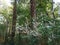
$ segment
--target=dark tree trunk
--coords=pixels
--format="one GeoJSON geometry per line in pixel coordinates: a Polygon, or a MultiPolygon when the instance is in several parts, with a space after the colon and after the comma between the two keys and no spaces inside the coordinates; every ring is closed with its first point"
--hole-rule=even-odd
{"type": "Polygon", "coordinates": [[[30,9],[31,21],[31,25],[30,23],[32,31],[34,28],[34,24],[32,23],[34,19],[35,22],[36,16],[36,7],[35,0],[30,0],[30,9]]]}
{"type": "Polygon", "coordinates": [[[14,2],[13,13],[12,23],[12,27],[11,38],[11,45],[16,45],[14,43],[14,39],[16,27],[16,17],[17,19],[16,10],[16,5],[17,1],[16,3],[17,0],[14,0],[14,2]]]}

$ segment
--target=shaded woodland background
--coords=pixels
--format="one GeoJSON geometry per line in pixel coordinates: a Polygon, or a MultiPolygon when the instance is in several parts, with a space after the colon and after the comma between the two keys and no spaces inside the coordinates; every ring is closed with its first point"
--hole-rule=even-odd
{"type": "Polygon", "coordinates": [[[11,6],[6,6],[6,4],[4,2],[4,0],[3,0],[3,4],[2,8],[0,5],[0,45],[60,45],[60,9],[59,11],[60,7],[60,3],[54,4],[56,3],[52,0],[11,0],[11,6]],[[55,6],[57,7],[54,7],[55,6]]]}

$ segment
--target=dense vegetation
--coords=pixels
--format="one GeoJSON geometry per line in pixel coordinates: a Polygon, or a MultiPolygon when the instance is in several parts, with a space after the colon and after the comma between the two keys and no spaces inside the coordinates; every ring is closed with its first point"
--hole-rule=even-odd
{"type": "Polygon", "coordinates": [[[13,5],[8,7],[9,8],[0,8],[1,11],[0,12],[1,17],[0,15],[1,18],[0,25],[0,44],[3,45],[60,45],[60,21],[58,13],[59,5],[56,6],[58,7],[53,8],[53,4],[54,4],[53,0],[14,0],[11,5],[13,5]]]}

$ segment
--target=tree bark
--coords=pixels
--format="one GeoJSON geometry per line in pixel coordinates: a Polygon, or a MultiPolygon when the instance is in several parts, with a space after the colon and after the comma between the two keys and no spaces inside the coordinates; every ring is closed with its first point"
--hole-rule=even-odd
{"type": "Polygon", "coordinates": [[[31,21],[31,27],[32,31],[34,28],[34,24],[32,22],[36,20],[36,6],[35,2],[36,4],[35,0],[30,0],[30,9],[31,21]]]}
{"type": "Polygon", "coordinates": [[[16,12],[17,14],[16,10],[17,0],[14,0],[14,2],[13,13],[12,23],[12,27],[11,38],[11,45],[16,45],[14,43],[14,39],[16,27],[16,19],[17,17],[16,12]]]}

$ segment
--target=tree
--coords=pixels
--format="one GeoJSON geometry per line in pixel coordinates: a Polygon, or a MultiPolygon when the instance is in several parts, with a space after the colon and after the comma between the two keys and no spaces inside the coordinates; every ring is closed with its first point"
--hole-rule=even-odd
{"type": "Polygon", "coordinates": [[[31,24],[30,25],[32,26],[30,26],[33,31],[34,27],[33,21],[37,20],[36,19],[36,7],[35,2],[36,4],[35,0],[30,0],[30,10],[31,20],[31,24]]]}
{"type": "Polygon", "coordinates": [[[16,28],[16,21],[17,17],[16,12],[17,0],[14,0],[14,2],[13,13],[12,23],[12,27],[11,38],[11,45],[16,45],[14,43],[14,39],[16,28]]]}

